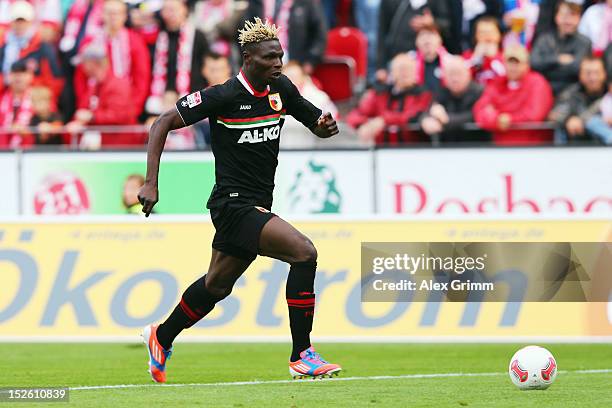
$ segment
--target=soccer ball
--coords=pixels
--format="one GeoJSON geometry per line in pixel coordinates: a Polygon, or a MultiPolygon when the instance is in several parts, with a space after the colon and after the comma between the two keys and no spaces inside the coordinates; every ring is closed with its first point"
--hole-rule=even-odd
{"type": "Polygon", "coordinates": [[[553,356],[547,349],[537,346],[527,346],[517,351],[510,360],[509,369],[509,375],[512,381],[519,389],[524,390],[538,389],[541,390],[548,388],[555,380],[557,373],[557,365],[553,356]]]}

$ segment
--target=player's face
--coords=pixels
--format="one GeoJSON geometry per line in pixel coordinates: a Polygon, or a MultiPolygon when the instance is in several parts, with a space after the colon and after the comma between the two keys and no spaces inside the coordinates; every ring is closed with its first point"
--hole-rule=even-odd
{"type": "Polygon", "coordinates": [[[284,53],[278,40],[271,40],[259,43],[257,46],[252,48],[245,58],[245,63],[249,68],[253,74],[267,83],[279,78],[282,72],[282,60],[284,53]]]}

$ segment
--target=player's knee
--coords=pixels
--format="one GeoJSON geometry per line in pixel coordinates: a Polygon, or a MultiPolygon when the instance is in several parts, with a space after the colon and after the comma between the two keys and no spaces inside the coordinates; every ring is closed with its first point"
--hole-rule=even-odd
{"type": "Polygon", "coordinates": [[[297,251],[295,258],[295,262],[316,262],[318,255],[317,251],[313,243],[309,239],[305,237],[301,237],[300,243],[297,247],[297,251]]]}

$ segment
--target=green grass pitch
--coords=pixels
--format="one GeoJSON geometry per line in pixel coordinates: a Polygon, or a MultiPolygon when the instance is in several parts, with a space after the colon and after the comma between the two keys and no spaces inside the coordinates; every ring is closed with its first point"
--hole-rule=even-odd
{"type": "Polygon", "coordinates": [[[585,373],[580,370],[612,369],[612,344],[544,344],[556,357],[560,371],[555,383],[546,391],[520,391],[512,385],[506,371],[508,362],[513,353],[523,345],[503,344],[320,344],[318,350],[328,360],[342,365],[344,369],[340,377],[398,376],[416,374],[468,373],[494,373],[482,376],[441,376],[383,379],[363,378],[340,381],[334,379],[275,382],[270,381],[289,380],[287,362],[289,345],[283,344],[205,344],[178,343],[167,368],[169,384],[196,384],[189,386],[167,387],[153,384],[146,370],[146,352],[142,344],[3,344],[0,362],[0,386],[96,386],[126,384],[143,385],[129,388],[110,388],[71,390],[69,403],[0,403],[0,408],[12,406],[71,407],[275,407],[573,407],[612,407],[612,372],[585,373]],[[210,385],[204,384],[242,382],[262,381],[256,384],[210,385]]]}

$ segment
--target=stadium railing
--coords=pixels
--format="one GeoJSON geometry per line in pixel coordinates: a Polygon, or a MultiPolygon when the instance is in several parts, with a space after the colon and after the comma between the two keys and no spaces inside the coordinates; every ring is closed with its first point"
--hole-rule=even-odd
{"type": "MultiPolygon", "coordinates": [[[[77,132],[72,131],[69,126],[61,126],[44,132],[50,134],[59,134],[64,135],[65,144],[55,145],[37,145],[25,147],[29,149],[41,149],[48,150],[52,149],[71,150],[93,150],[87,147],[83,148],[79,146],[80,137],[85,133],[92,132],[111,134],[118,133],[125,134],[129,133],[148,134],[149,127],[141,124],[136,125],[122,125],[90,126],[82,128],[77,132]]],[[[312,146],[313,150],[325,149],[326,147],[337,148],[360,148],[383,147],[385,145],[375,145],[374,143],[361,141],[354,130],[340,121],[341,131],[345,134],[339,143],[330,143],[328,139],[323,143],[317,143],[312,146]]],[[[552,122],[531,123],[517,123],[512,125],[510,130],[538,130],[550,132],[556,130],[556,124],[552,122]]],[[[431,135],[429,143],[415,143],[403,144],[407,147],[420,147],[431,146],[436,147],[441,145],[439,135],[431,135]]],[[[110,149],[114,150],[121,149],[131,150],[138,149],[144,149],[144,145],[117,145],[113,146],[103,146],[100,150],[110,149]]],[[[39,128],[35,127],[19,127],[19,133],[35,135],[39,133],[39,128]]],[[[483,130],[475,123],[466,123],[461,130],[474,131],[483,130]]],[[[0,136],[16,133],[14,128],[0,126],[0,136]]],[[[399,130],[420,131],[420,124],[409,124],[399,130]]],[[[579,144],[600,144],[594,141],[579,140],[579,144]]],[[[12,150],[5,147],[0,146],[0,150],[12,150]]],[[[491,145],[486,143],[479,144],[485,146],[491,145]]],[[[470,143],[471,147],[476,144],[470,143]]]]}

